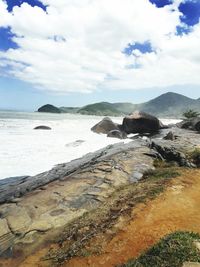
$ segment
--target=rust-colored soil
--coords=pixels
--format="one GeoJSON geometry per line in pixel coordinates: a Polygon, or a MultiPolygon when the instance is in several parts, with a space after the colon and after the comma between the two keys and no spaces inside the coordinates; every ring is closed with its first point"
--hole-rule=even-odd
{"type": "Polygon", "coordinates": [[[122,229],[106,246],[102,254],[95,256],[96,255],[80,258],[72,258],[69,262],[65,262],[62,266],[71,267],[82,267],[86,266],[95,267],[101,266],[108,267],[115,266],[118,264],[126,262],[130,258],[136,257],[143,251],[155,243],[165,235],[178,230],[200,232],[200,170],[186,170],[182,176],[178,177],[171,181],[171,185],[166,190],[166,191],[155,199],[144,204],[141,204],[134,208],[133,215],[133,219],[128,225],[124,225],[122,229]]]}
{"type": "MultiPolygon", "coordinates": [[[[63,267],[98,267],[102,266],[107,267],[115,266],[122,263],[125,263],[128,259],[136,257],[142,252],[154,244],[165,235],[178,230],[200,232],[200,170],[191,170],[184,170],[182,175],[172,180],[166,190],[156,198],[153,200],[146,201],[146,204],[139,204],[133,208],[133,215],[131,220],[127,225],[127,221],[121,218],[120,230],[116,234],[104,247],[103,251],[100,251],[100,255],[93,255],[86,257],[76,257],[62,264],[63,267]]],[[[59,250],[59,247],[56,244],[48,245],[44,248],[37,251],[32,255],[28,257],[18,265],[16,261],[14,266],[27,267],[45,267],[54,266],[51,262],[42,260],[50,248],[55,247],[59,250]]],[[[102,233],[90,242],[91,246],[85,249],[89,251],[94,251],[94,246],[98,246],[103,241],[106,234],[102,233]]],[[[14,259],[1,262],[0,266],[11,267],[14,259]]]]}

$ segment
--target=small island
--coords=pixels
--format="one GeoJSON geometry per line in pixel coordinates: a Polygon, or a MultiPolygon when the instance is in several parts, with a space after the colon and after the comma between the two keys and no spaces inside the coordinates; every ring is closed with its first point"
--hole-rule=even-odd
{"type": "Polygon", "coordinates": [[[51,113],[61,113],[61,110],[58,108],[50,104],[47,104],[43,106],[38,109],[38,112],[51,113]]]}

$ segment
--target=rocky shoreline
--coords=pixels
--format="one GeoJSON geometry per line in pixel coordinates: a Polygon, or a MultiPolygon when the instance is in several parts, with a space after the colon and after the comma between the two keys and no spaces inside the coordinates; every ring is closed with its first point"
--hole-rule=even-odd
{"type": "Polygon", "coordinates": [[[191,168],[195,167],[194,163],[187,157],[187,153],[200,146],[200,141],[199,134],[196,132],[176,127],[170,129],[177,138],[174,140],[167,140],[163,138],[169,131],[169,129],[162,129],[158,134],[147,137],[139,137],[125,144],[121,142],[117,144],[108,146],[93,153],[88,154],[79,159],[74,160],[68,163],[58,165],[51,170],[34,176],[27,177],[19,177],[2,180],[0,182],[0,255],[1,253],[0,263],[4,266],[19,266],[24,259],[45,244],[51,242],[62,235],[63,228],[73,221],[75,221],[86,213],[99,208],[116,190],[122,186],[137,183],[147,171],[154,169],[154,159],[161,159],[176,162],[177,165],[191,168]]]}

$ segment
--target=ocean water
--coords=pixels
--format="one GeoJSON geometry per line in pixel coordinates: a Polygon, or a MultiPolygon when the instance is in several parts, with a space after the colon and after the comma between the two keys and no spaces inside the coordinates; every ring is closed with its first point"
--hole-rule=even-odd
{"type": "MultiPolygon", "coordinates": [[[[70,114],[57,114],[35,113],[13,112],[6,112],[0,111],[0,179],[17,176],[28,175],[34,175],[50,169],[57,164],[69,161],[82,156],[87,153],[105,147],[106,145],[120,142],[120,140],[113,138],[107,138],[106,135],[100,135],[94,133],[89,129],[103,118],[101,117],[70,114]],[[50,126],[53,130],[33,130],[33,128],[40,125],[50,126]]],[[[161,120],[166,124],[175,122],[178,120],[161,120]]],[[[113,120],[118,123],[122,123],[122,118],[116,117],[113,120]]],[[[130,142],[128,139],[123,142],[130,142]]]]}

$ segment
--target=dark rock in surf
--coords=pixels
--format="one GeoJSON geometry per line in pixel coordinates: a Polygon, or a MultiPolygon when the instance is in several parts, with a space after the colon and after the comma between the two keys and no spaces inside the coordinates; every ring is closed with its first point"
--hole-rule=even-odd
{"type": "Polygon", "coordinates": [[[114,130],[118,130],[118,131],[120,130],[117,124],[112,121],[109,117],[106,117],[104,118],[99,122],[91,128],[92,131],[96,133],[97,133],[101,134],[99,133],[107,134],[111,131],[114,130]]]}
{"type": "Polygon", "coordinates": [[[141,112],[137,111],[126,117],[123,120],[122,127],[124,131],[128,134],[133,133],[153,133],[157,132],[161,129],[165,127],[164,126],[159,120],[159,119],[151,115],[144,112],[141,112]]]}
{"type": "Polygon", "coordinates": [[[127,138],[127,137],[126,133],[119,130],[111,130],[107,135],[107,137],[118,138],[119,139],[123,139],[127,138]]]}
{"type": "Polygon", "coordinates": [[[40,125],[42,126],[38,126],[33,129],[35,130],[50,130],[52,129],[48,126],[40,125]]]}
{"type": "Polygon", "coordinates": [[[196,117],[196,118],[187,119],[180,122],[176,124],[176,126],[183,129],[187,129],[196,131],[200,131],[200,117],[196,117]]]}

